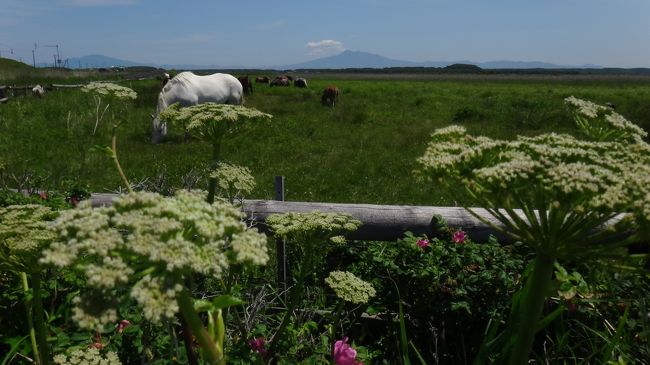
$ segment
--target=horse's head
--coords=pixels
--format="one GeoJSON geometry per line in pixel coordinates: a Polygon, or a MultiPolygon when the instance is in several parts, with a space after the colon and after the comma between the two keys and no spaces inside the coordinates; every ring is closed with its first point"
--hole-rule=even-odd
{"type": "Polygon", "coordinates": [[[153,144],[157,144],[161,142],[163,137],[167,134],[167,124],[159,119],[157,115],[151,114],[152,122],[152,133],[151,140],[153,144]]]}

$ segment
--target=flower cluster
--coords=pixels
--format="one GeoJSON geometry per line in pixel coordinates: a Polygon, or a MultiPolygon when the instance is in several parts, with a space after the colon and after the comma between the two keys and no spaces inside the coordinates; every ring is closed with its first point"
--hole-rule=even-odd
{"type": "Polygon", "coordinates": [[[122,364],[115,352],[107,352],[104,357],[96,347],[90,347],[84,350],[74,350],[69,355],[59,354],[54,356],[53,361],[55,364],[64,365],[120,365],[122,364]]]}
{"type": "Polygon", "coordinates": [[[599,105],[592,102],[576,98],[572,96],[565,99],[565,103],[574,109],[575,116],[577,124],[586,135],[592,139],[599,141],[607,141],[624,140],[635,143],[641,143],[648,134],[643,129],[631,122],[616,112],[611,108],[599,105]]]}
{"type": "Polygon", "coordinates": [[[215,178],[219,187],[228,195],[227,197],[232,201],[237,196],[248,194],[255,188],[255,181],[251,173],[250,169],[237,165],[220,162],[210,174],[210,178],[215,178]]]}
{"type": "Polygon", "coordinates": [[[85,85],[80,89],[85,92],[92,92],[104,96],[113,96],[119,99],[137,99],[137,93],[133,90],[127,87],[122,86],[111,83],[103,82],[92,82],[85,85]]]}
{"type": "Polygon", "coordinates": [[[0,208],[0,266],[8,271],[21,272],[30,272],[37,269],[37,264],[42,248],[55,238],[55,234],[48,229],[48,221],[54,220],[59,213],[47,207],[29,204],[31,205],[16,205],[0,208]]]}
{"type": "Polygon", "coordinates": [[[338,271],[334,271],[324,280],[340,299],[356,304],[368,303],[369,299],[376,295],[376,291],[371,284],[357,277],[353,274],[349,272],[338,271]]]}
{"type": "MultiPolygon", "coordinates": [[[[88,287],[96,292],[109,296],[112,290],[131,286],[130,294],[144,309],[145,317],[154,321],[174,315],[179,309],[175,301],[182,288],[179,282],[183,275],[196,273],[218,278],[233,264],[245,264],[264,265],[268,260],[266,237],[255,230],[248,230],[241,220],[243,214],[235,207],[226,203],[207,204],[204,200],[204,194],[194,192],[180,191],[173,197],[164,197],[156,193],[139,192],[121,196],[114,201],[112,206],[92,209],[88,204],[80,204],[79,208],[64,212],[51,226],[60,238],[60,242],[55,242],[45,251],[41,261],[61,267],[71,266],[84,273],[88,287]],[[146,272],[138,274],[138,269],[146,272]]],[[[77,304],[80,318],[84,318],[85,327],[100,329],[105,324],[116,319],[106,310],[98,321],[90,321],[88,311],[82,309],[91,308],[82,296],[77,304]]]]}
{"type": "Polygon", "coordinates": [[[239,105],[208,103],[204,103],[192,106],[181,108],[179,104],[175,103],[159,114],[159,118],[165,121],[181,125],[189,132],[195,133],[200,136],[207,139],[216,139],[221,137],[227,132],[236,127],[238,123],[247,120],[267,120],[273,117],[272,115],[250,108],[239,105]]]}
{"type": "MultiPolygon", "coordinates": [[[[472,198],[500,221],[515,238],[539,248],[552,257],[584,257],[607,256],[620,251],[607,249],[602,243],[604,237],[596,235],[606,226],[619,231],[630,229],[630,223],[636,223],[636,228],[647,227],[650,219],[650,145],[643,142],[631,143],[625,140],[607,141],[583,141],[570,136],[551,133],[533,137],[519,137],[513,141],[501,141],[467,135],[463,127],[453,126],[435,132],[425,154],[418,160],[428,174],[451,189],[463,186],[472,198]],[[627,219],[619,219],[617,212],[629,212],[627,219]],[[521,214],[515,213],[514,208],[524,209],[521,214]]],[[[601,109],[588,105],[584,109],[585,115],[601,109]]]]}
{"type": "Polygon", "coordinates": [[[328,239],[346,232],[350,232],[355,230],[362,225],[360,221],[353,219],[349,214],[327,213],[315,211],[308,213],[297,213],[293,212],[281,214],[274,214],[267,217],[266,224],[279,236],[290,241],[299,243],[313,239],[328,239]]]}

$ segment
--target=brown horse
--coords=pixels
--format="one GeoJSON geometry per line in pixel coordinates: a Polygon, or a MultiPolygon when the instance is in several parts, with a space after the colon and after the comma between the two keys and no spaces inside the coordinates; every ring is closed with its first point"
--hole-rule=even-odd
{"type": "Polygon", "coordinates": [[[270,86],[290,86],[290,84],[289,79],[285,76],[281,76],[277,77],[270,82],[270,86]]]}
{"type": "Polygon", "coordinates": [[[333,107],[338,100],[339,93],[339,89],[335,86],[329,86],[324,89],[321,100],[322,100],[322,104],[328,106],[333,107]]]}
{"type": "Polygon", "coordinates": [[[241,85],[242,83],[243,90],[245,94],[249,94],[253,92],[253,85],[248,76],[240,76],[236,78],[240,81],[241,85]]]}
{"type": "Polygon", "coordinates": [[[256,83],[264,83],[268,84],[270,82],[270,78],[267,76],[257,76],[255,80],[256,83]]]}
{"type": "Polygon", "coordinates": [[[304,78],[298,78],[294,80],[294,87],[307,88],[307,80],[304,78]]]}

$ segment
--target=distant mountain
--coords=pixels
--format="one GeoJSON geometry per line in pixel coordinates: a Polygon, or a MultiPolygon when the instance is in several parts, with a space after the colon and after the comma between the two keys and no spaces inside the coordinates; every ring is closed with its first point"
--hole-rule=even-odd
{"type": "MultiPolygon", "coordinates": [[[[191,70],[206,69],[212,69],[241,68],[236,66],[199,65],[191,64],[159,64],[144,62],[137,62],[110,57],[102,55],[86,55],[88,56],[70,58],[66,60],[67,64],[65,67],[76,69],[77,68],[99,68],[122,67],[144,66],[167,69],[191,70]]],[[[38,63],[37,67],[49,67],[53,66],[53,63],[38,63]]]]}
{"type": "MultiPolygon", "coordinates": [[[[150,64],[142,63],[119,59],[102,55],[89,55],[81,57],[75,57],[67,59],[67,63],[66,67],[71,68],[106,68],[116,66],[114,67],[150,66],[150,64]]],[[[54,63],[37,63],[37,67],[52,67],[54,63]]]]}
{"type": "Polygon", "coordinates": [[[443,67],[451,63],[443,62],[433,62],[423,63],[399,60],[391,59],[380,55],[364,52],[346,50],[339,54],[334,56],[325,57],[306,62],[276,67],[280,69],[332,69],[355,68],[376,68],[399,67],[443,67]]]}
{"type": "Polygon", "coordinates": [[[276,67],[280,69],[333,69],[356,68],[378,68],[401,67],[444,67],[453,64],[466,64],[475,65],[485,69],[520,69],[539,68],[550,69],[573,68],[602,68],[602,66],[596,65],[558,65],[550,63],[533,61],[529,62],[525,61],[500,61],[478,62],[464,60],[460,61],[437,61],[417,62],[391,59],[375,54],[364,52],[347,50],[337,55],[321,58],[306,62],[276,67]]]}
{"type": "MultiPolygon", "coordinates": [[[[334,69],[357,68],[421,67],[444,67],[454,64],[465,64],[478,66],[484,69],[548,69],[581,68],[601,69],[602,66],[589,64],[581,65],[560,65],[544,62],[530,61],[500,61],[478,62],[464,60],[460,61],[439,61],[417,62],[392,59],[380,55],[364,52],[347,50],[337,55],[320,58],[305,62],[287,65],[282,65],[274,67],[261,67],[259,68],[284,70],[291,69],[334,69]]],[[[88,55],[81,57],[69,58],[65,66],[69,68],[96,68],[146,66],[168,69],[187,70],[212,69],[241,69],[245,67],[233,65],[162,64],[136,62],[100,55],[88,55]]],[[[51,67],[53,63],[39,63],[38,67],[51,67]]]]}

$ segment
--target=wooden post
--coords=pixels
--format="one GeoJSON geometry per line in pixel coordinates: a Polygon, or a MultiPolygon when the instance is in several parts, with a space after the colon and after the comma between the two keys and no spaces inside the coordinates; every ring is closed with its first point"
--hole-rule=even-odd
{"type": "MultiPolygon", "coordinates": [[[[287,273],[286,250],[286,242],[281,239],[277,239],[276,242],[277,277],[277,282],[278,290],[282,293],[286,293],[287,287],[287,273]]],[[[284,193],[284,176],[275,176],[275,201],[284,201],[285,198],[284,193]]]]}

